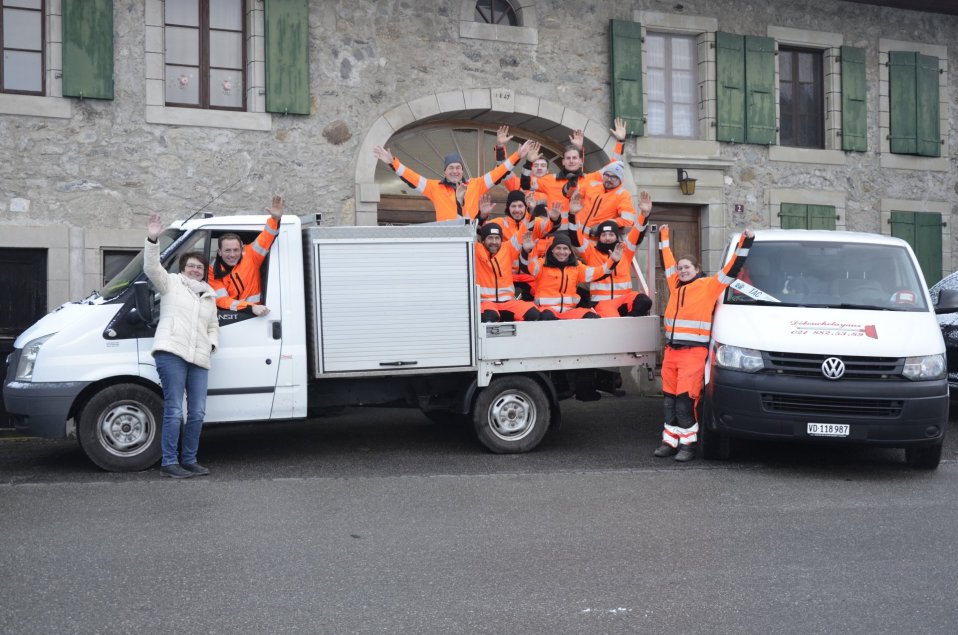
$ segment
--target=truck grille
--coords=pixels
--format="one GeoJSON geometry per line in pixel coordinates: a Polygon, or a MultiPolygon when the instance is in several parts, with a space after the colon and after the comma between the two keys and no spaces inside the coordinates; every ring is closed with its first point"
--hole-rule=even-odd
{"type": "Polygon", "coordinates": [[[894,418],[900,416],[903,406],[903,400],[860,399],[814,396],[787,395],[775,394],[762,394],[761,398],[764,409],[771,412],[799,414],[820,414],[832,417],[839,416],[864,416],[876,418],[894,418]]]}
{"type": "MultiPolygon", "coordinates": [[[[774,352],[764,352],[766,372],[780,375],[804,377],[822,377],[822,363],[832,355],[774,352]]],[[[880,357],[848,356],[835,355],[845,364],[845,372],[842,379],[872,379],[876,380],[901,378],[903,363],[902,358],[880,357]]]]}

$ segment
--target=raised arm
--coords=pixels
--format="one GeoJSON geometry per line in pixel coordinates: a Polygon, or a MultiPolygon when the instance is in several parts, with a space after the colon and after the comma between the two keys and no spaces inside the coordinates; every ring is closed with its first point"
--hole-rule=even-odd
{"type": "Polygon", "coordinates": [[[148,231],[144,249],[144,271],[149,279],[160,294],[165,294],[169,289],[171,274],[162,267],[160,260],[160,252],[158,238],[162,230],[162,225],[159,214],[151,213],[148,222],[148,231]]]}

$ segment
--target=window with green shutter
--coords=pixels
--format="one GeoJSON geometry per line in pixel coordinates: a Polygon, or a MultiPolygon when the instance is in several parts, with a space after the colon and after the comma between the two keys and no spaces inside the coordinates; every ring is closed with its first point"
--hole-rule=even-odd
{"type": "Polygon", "coordinates": [[[266,111],[288,114],[310,115],[309,51],[309,0],[270,0],[265,2],[266,92],[266,111]]]}
{"type": "Polygon", "coordinates": [[[890,151],[893,153],[935,157],[941,156],[941,141],[939,127],[939,58],[912,52],[892,51],[888,53],[889,85],[889,131],[890,151]]]}
{"type": "Polygon", "coordinates": [[[781,203],[779,213],[781,229],[821,229],[834,231],[836,227],[836,210],[834,206],[785,203],[781,203]]]}
{"type": "Polygon", "coordinates": [[[927,285],[931,286],[941,278],[943,262],[942,253],[942,217],[940,213],[891,211],[891,235],[905,240],[912,248],[917,258],[927,285]]]}
{"type": "Polygon", "coordinates": [[[867,150],[867,116],[866,93],[865,60],[865,49],[847,46],[842,46],[840,55],[841,67],[842,113],[842,149],[848,151],[858,151],[863,152],[867,150]]]}
{"type": "Polygon", "coordinates": [[[744,36],[718,32],[716,36],[717,118],[717,139],[721,141],[770,145],[775,143],[774,62],[774,40],[766,37],[744,36]]]}
{"type": "Polygon", "coordinates": [[[635,22],[616,20],[610,20],[611,82],[612,117],[626,120],[628,134],[638,136],[644,135],[642,64],[642,44],[641,25],[635,22]]]}

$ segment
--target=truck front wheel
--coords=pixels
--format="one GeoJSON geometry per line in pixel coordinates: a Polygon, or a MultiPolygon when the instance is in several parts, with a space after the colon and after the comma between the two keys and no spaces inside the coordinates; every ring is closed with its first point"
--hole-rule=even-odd
{"type": "Polygon", "coordinates": [[[474,424],[479,441],[494,453],[518,453],[530,451],[538,445],[548,429],[550,418],[550,406],[548,398],[539,384],[532,379],[520,376],[508,376],[495,379],[478,396],[474,412],[474,424]]]}
{"type": "Polygon", "coordinates": [[[121,384],[105,388],[91,397],[83,407],[78,417],[78,437],[81,447],[92,462],[104,470],[117,472],[140,471],[149,468],[160,459],[160,428],[162,420],[163,406],[161,398],[151,390],[135,384],[121,384]]]}

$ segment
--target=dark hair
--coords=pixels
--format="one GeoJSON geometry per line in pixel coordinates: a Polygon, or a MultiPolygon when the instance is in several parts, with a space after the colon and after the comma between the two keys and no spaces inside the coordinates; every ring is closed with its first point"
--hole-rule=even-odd
{"type": "Polygon", "coordinates": [[[244,245],[242,238],[237,234],[232,232],[221,235],[218,239],[218,244],[221,245],[224,240],[235,240],[239,242],[242,249],[244,245]]]}
{"type": "Polygon", "coordinates": [[[682,260],[688,260],[697,271],[701,271],[701,264],[696,256],[690,255],[684,255],[676,260],[676,264],[682,260]]]}
{"type": "Polygon", "coordinates": [[[183,272],[189,259],[196,259],[202,264],[205,271],[209,266],[209,261],[203,253],[198,251],[192,251],[181,254],[178,261],[179,271],[183,272]]]}

